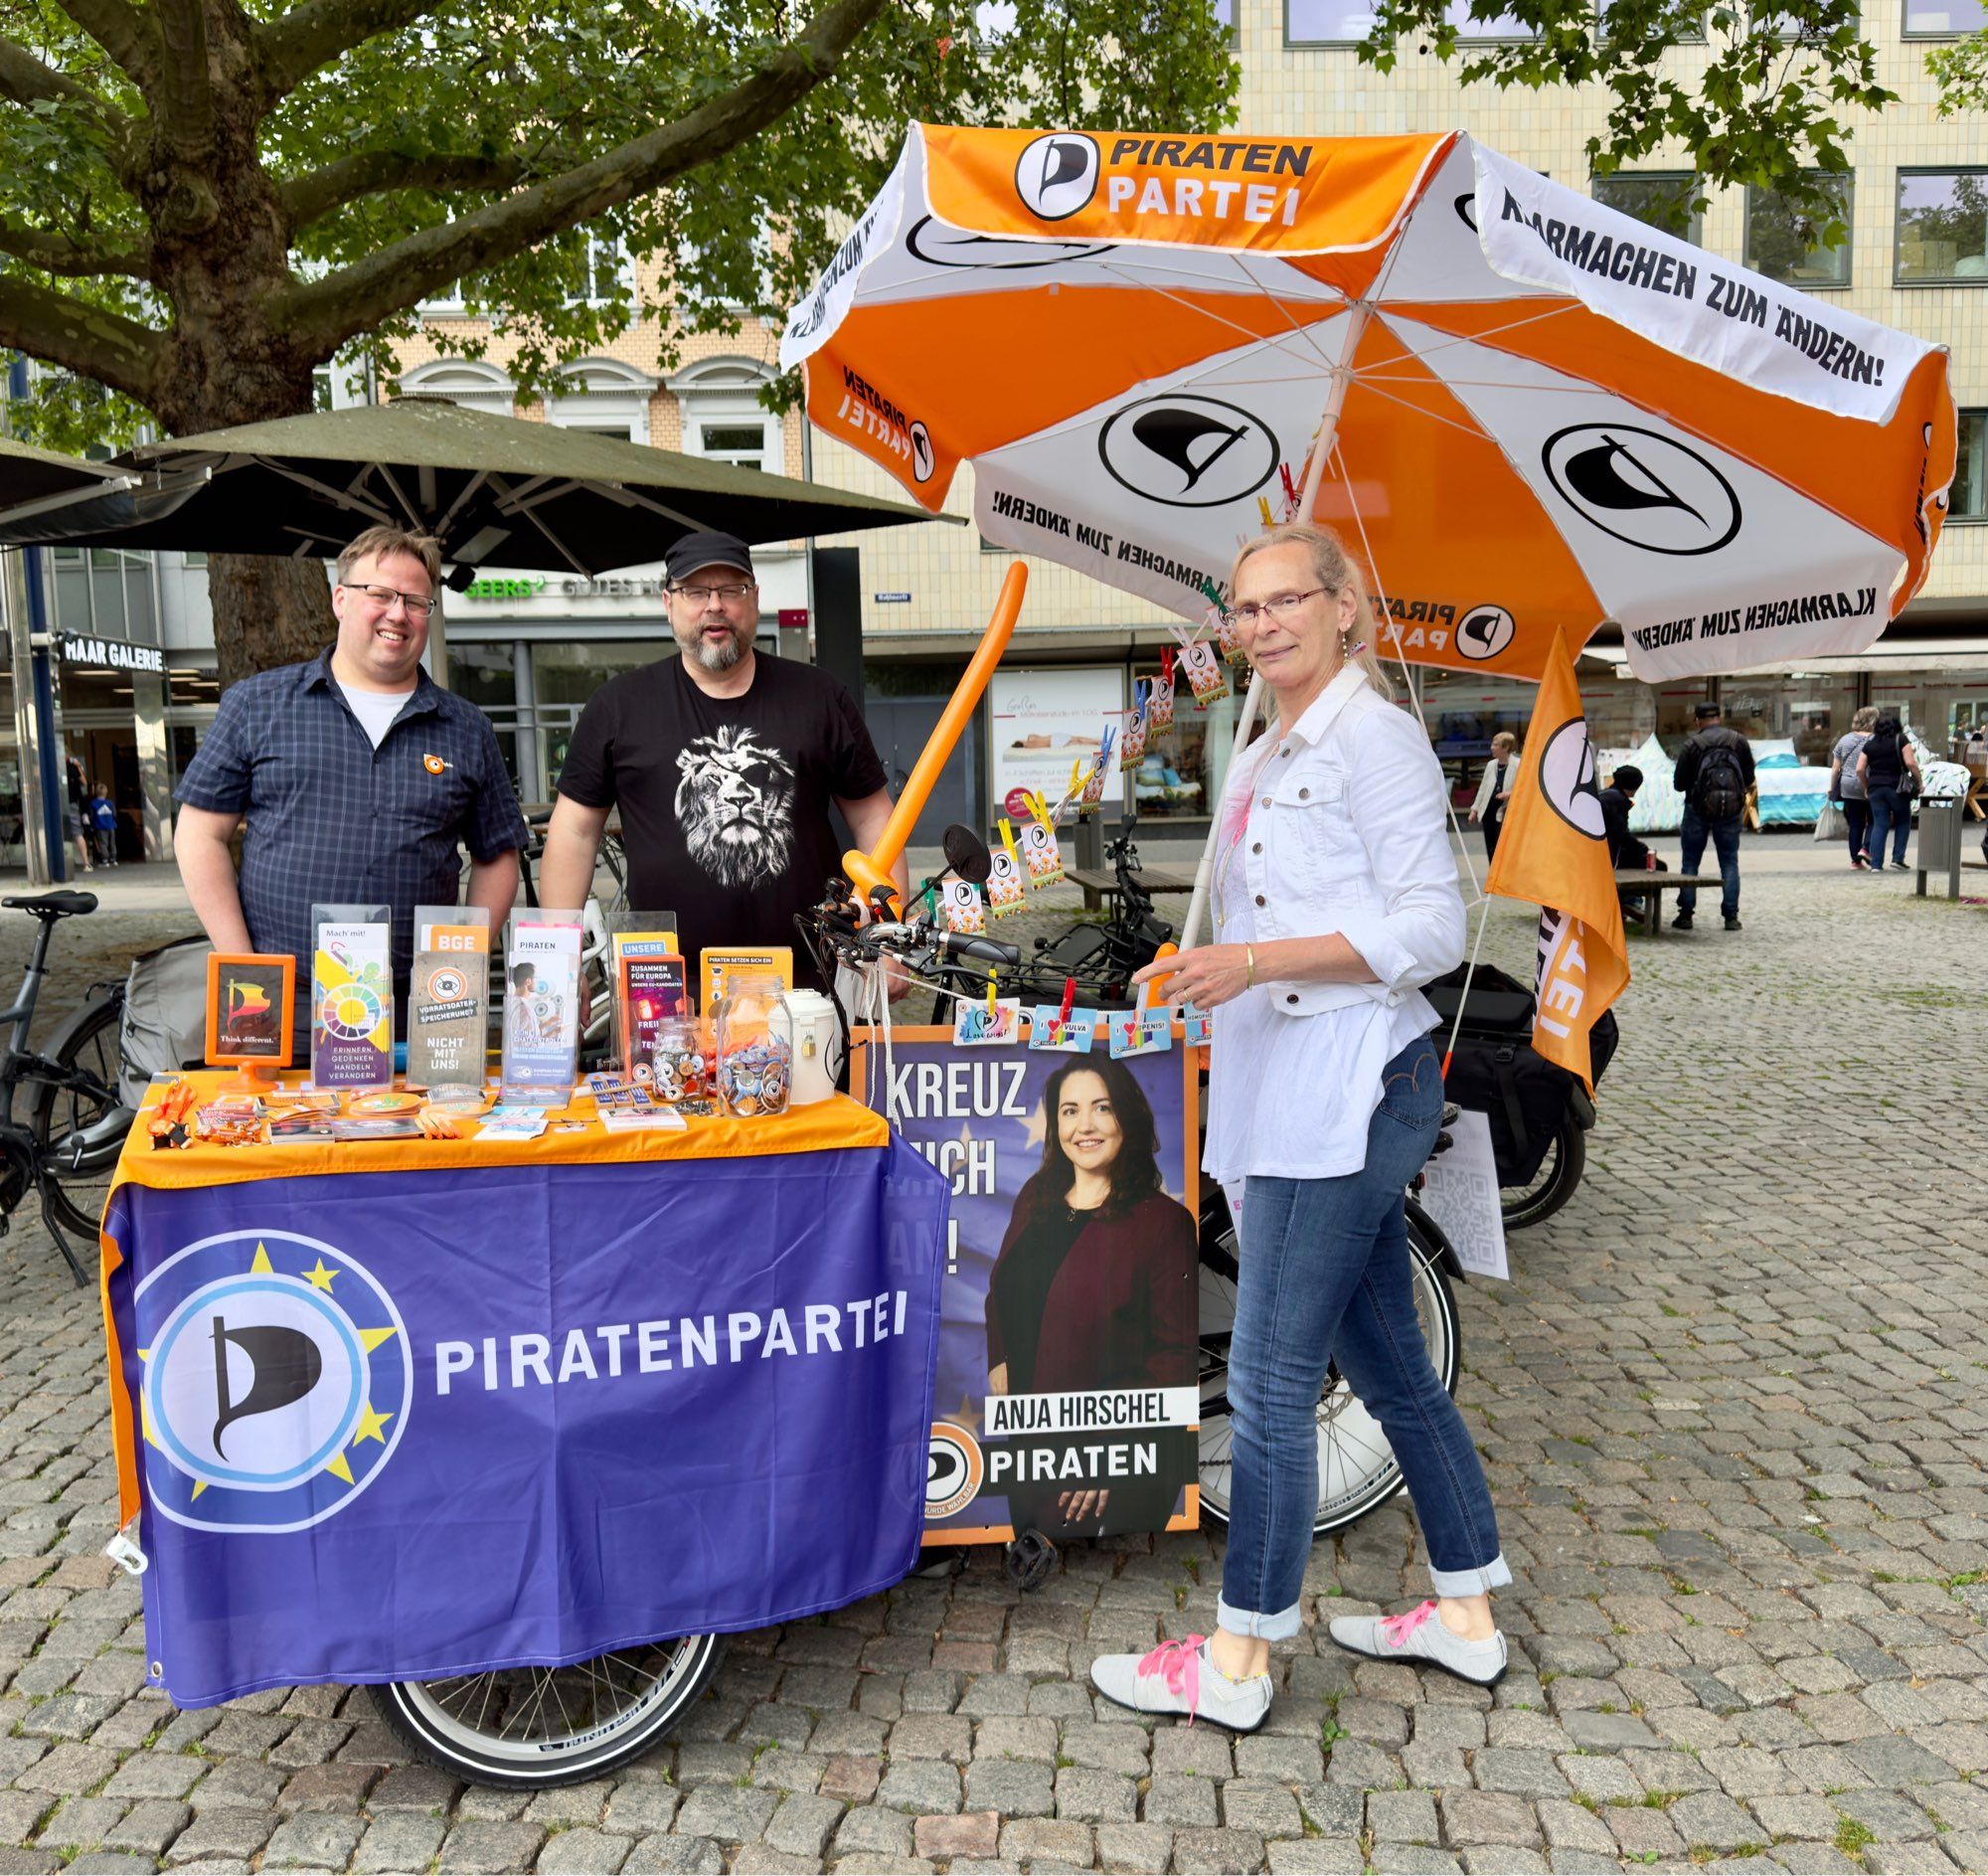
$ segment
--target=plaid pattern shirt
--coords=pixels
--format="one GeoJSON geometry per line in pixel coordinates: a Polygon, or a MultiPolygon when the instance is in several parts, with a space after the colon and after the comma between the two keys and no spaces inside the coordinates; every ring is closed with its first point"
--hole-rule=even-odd
{"type": "Polygon", "coordinates": [[[246,923],[257,951],[295,954],[300,994],[311,983],[313,904],[387,904],[392,910],[395,980],[404,987],[411,970],[415,907],[458,903],[461,845],[480,863],[524,846],[529,835],[491,726],[476,706],[437,687],[424,671],[376,751],[332,674],[329,648],[314,660],[257,674],[232,685],[175,793],[181,804],[247,817],[240,889],[246,923]]]}

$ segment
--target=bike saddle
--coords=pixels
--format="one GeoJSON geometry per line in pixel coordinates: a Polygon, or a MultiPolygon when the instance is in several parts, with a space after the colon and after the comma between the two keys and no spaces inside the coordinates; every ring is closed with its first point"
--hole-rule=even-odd
{"type": "Polygon", "coordinates": [[[51,919],[88,914],[97,909],[98,901],[94,894],[80,891],[59,890],[32,897],[10,897],[0,900],[0,908],[25,911],[38,918],[51,919]]]}

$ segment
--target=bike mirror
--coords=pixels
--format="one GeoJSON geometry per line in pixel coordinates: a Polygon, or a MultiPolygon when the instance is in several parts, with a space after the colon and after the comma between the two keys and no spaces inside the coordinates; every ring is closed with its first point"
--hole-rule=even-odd
{"type": "Polygon", "coordinates": [[[942,836],[942,847],[948,866],[961,878],[977,885],[985,885],[991,874],[992,862],[988,847],[972,830],[961,824],[952,824],[946,827],[942,836]]]}

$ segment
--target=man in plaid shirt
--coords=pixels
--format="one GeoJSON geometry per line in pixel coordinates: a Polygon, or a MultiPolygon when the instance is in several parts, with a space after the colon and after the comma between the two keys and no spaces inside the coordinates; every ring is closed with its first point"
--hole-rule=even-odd
{"type": "Polygon", "coordinates": [[[456,904],[462,845],[471,854],[468,905],[485,909],[498,929],[512,912],[527,831],[489,720],[475,706],[439,688],[419,667],[439,580],[439,550],[429,538],[380,526],[358,536],[339,557],[333,596],[337,640],[315,659],[250,676],[224,693],[216,720],[179,781],[175,848],[189,898],[216,949],[295,954],[299,999],[308,997],[313,949],[312,904],[384,904],[391,908],[396,992],[405,994],[411,970],[415,907],[456,904]],[[239,882],[229,843],[247,819],[239,882]]]}

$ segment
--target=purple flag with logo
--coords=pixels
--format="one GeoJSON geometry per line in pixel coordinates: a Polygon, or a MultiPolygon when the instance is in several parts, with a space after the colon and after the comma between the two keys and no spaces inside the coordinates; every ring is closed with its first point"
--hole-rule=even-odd
{"type": "Polygon", "coordinates": [[[308,1177],[196,1189],[118,1188],[104,1227],[124,1255],[109,1290],[138,1441],[147,1648],[154,1679],[181,1706],[206,1705],[270,1685],[437,1678],[509,1665],[564,1663],[669,1636],[748,1629],[833,1609],[897,1583],[916,1562],[922,1519],[947,1200],[945,1181],[895,1136],[889,1147],[648,1164],[536,1166],[308,1177]]]}

